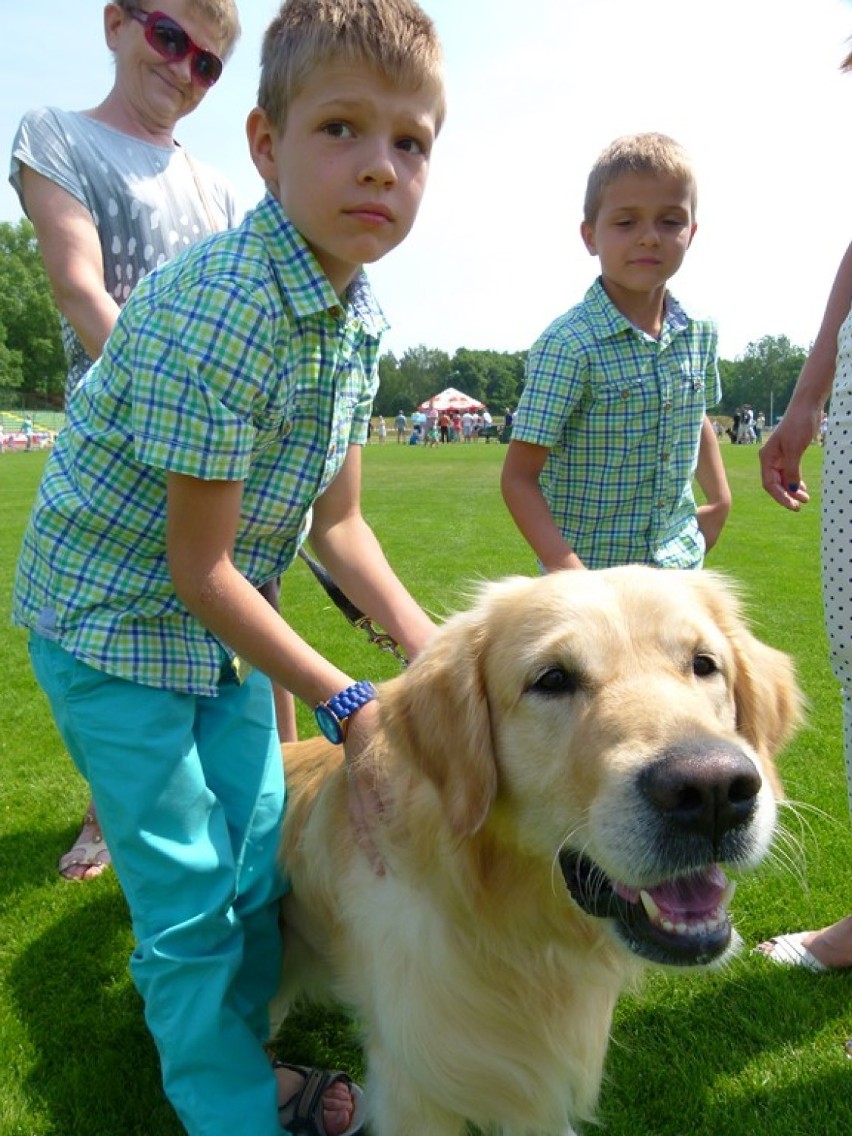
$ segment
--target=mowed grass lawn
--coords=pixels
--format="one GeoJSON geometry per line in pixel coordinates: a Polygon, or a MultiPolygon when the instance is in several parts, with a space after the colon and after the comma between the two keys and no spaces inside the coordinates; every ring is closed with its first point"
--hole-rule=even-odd
{"type": "MultiPolygon", "coordinates": [[[[88,794],[66,756],[29,670],[24,635],[7,624],[15,556],[46,455],[23,453],[0,457],[0,901],[0,1135],[13,1136],[178,1136],[181,1129],[160,1091],[157,1062],[125,964],[132,945],[125,906],[113,873],[85,886],[63,883],[55,872],[56,861],[75,835],[88,794]]],[[[821,977],[775,967],[745,952],[722,973],[707,975],[655,975],[618,1006],[600,1113],[605,1135],[624,1136],[845,1136],[851,1129],[852,1065],[842,1046],[852,1031],[852,974],[821,977]]],[[[747,946],[780,931],[827,922],[852,910],[852,845],[842,765],[838,691],[828,666],[819,587],[818,520],[821,450],[811,448],[805,466],[815,501],[801,516],[791,516],[774,505],[760,490],[755,447],[723,448],[736,503],[721,545],[707,563],[740,581],[757,634],[794,656],[809,703],[809,721],[780,761],[788,793],[801,807],[785,811],[785,830],[775,862],[741,882],[733,904],[738,926],[747,946]]],[[[479,579],[534,572],[533,560],[502,507],[498,482],[505,447],[484,444],[427,449],[399,447],[392,440],[365,453],[364,507],[395,567],[424,605],[439,616],[465,604],[466,590],[479,579]]],[[[378,679],[395,674],[397,664],[350,628],[298,563],[285,580],[283,608],[298,630],[354,675],[378,679]]],[[[351,1025],[337,1014],[309,1009],[289,1020],[280,1046],[291,1059],[322,1062],[361,1072],[361,1059],[351,1025]]],[[[312,717],[301,708],[301,731],[314,733],[312,717]]]]}

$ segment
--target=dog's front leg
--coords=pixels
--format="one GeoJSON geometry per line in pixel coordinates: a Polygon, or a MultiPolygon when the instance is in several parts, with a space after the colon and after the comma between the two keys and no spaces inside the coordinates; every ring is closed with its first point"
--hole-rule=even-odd
{"type": "Polygon", "coordinates": [[[465,1129],[465,1118],[441,1107],[440,1102],[426,1095],[418,1082],[411,1078],[391,1055],[372,1048],[368,1051],[366,1095],[369,1130],[373,1136],[463,1136],[465,1129]]]}

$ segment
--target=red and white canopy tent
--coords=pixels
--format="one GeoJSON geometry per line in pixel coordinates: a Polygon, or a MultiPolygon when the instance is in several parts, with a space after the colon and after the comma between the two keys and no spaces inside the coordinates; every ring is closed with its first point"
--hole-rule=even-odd
{"type": "Polygon", "coordinates": [[[445,410],[462,412],[482,409],[485,404],[467,395],[453,387],[449,387],[419,405],[418,409],[424,412],[433,407],[440,412],[445,410]]]}

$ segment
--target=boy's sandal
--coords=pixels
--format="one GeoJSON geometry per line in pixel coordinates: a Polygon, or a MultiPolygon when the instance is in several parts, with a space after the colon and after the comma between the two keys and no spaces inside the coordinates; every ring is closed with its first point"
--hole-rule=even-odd
{"type": "Polygon", "coordinates": [[[295,1071],[305,1078],[303,1085],[278,1109],[281,1126],[294,1136],[328,1136],[323,1120],[322,1096],[331,1085],[340,1082],[346,1085],[352,1094],[354,1108],[351,1123],[340,1136],[359,1136],[363,1132],[364,1118],[363,1091],[342,1071],[326,1071],[282,1061],[276,1058],[273,1062],[273,1067],[295,1071]]]}

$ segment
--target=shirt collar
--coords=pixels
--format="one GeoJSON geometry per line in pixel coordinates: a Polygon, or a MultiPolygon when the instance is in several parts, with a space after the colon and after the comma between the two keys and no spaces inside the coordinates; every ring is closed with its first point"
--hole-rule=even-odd
{"type": "MultiPolygon", "coordinates": [[[[628,330],[636,330],[634,325],[625,317],[611,301],[602,284],[602,278],[598,277],[586,293],[584,303],[591,317],[591,330],[596,339],[611,338],[628,330]]],[[[665,341],[688,326],[689,318],[685,310],[671,292],[667,291],[663,324],[660,337],[661,342],[665,341]]]]}
{"type": "Polygon", "coordinates": [[[274,271],[297,317],[302,318],[319,313],[330,312],[353,317],[360,322],[367,334],[378,337],[388,329],[389,325],[375,297],[367,276],[362,268],[348,287],[344,302],[335,292],[304,238],[287,216],[278,200],[268,192],[252,214],[251,226],[264,236],[274,271]]]}

